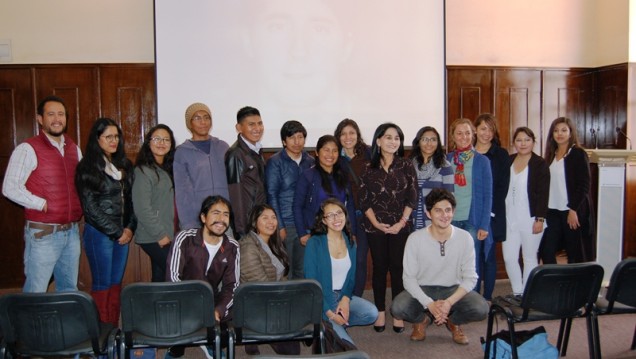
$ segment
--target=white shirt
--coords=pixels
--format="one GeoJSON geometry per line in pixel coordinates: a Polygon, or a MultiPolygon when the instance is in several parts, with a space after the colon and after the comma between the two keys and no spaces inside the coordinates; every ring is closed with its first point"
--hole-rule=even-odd
{"type": "Polygon", "coordinates": [[[209,257],[208,262],[206,266],[206,274],[210,267],[214,258],[221,246],[222,242],[222,240],[217,244],[215,245],[207,243],[204,239],[204,243],[207,250],[209,254],[209,257]]]}
{"type": "Polygon", "coordinates": [[[348,273],[351,267],[351,261],[347,250],[347,252],[343,258],[339,259],[330,256],[331,260],[332,274],[332,286],[333,290],[341,290],[344,285],[348,273]]]}
{"type": "MultiPolygon", "coordinates": [[[[37,156],[33,147],[27,143],[22,143],[15,148],[12,154],[8,164],[2,188],[3,195],[14,202],[28,209],[32,209],[41,211],[46,203],[46,200],[35,195],[26,188],[26,183],[32,172],[38,167],[37,156]]],[[[61,136],[61,142],[53,141],[47,134],[47,138],[54,147],[58,149],[64,157],[64,136],[61,136]]],[[[82,158],[81,150],[77,146],[78,160],[82,158]]]]}
{"type": "Polygon", "coordinates": [[[564,158],[558,161],[555,157],[549,168],[550,172],[550,182],[549,199],[548,208],[562,211],[566,211],[570,208],[567,207],[568,201],[565,177],[564,158]]]}

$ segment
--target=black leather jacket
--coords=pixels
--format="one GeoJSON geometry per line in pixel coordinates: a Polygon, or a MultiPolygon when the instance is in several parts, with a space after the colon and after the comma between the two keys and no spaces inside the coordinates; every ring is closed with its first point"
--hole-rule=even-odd
{"type": "Polygon", "coordinates": [[[134,215],[132,201],[132,186],[131,174],[122,180],[118,181],[107,175],[101,180],[99,191],[78,184],[78,192],[86,223],[88,223],[102,233],[108,236],[113,240],[119,239],[122,235],[125,228],[130,228],[134,233],[137,223],[136,216],[134,215]]]}

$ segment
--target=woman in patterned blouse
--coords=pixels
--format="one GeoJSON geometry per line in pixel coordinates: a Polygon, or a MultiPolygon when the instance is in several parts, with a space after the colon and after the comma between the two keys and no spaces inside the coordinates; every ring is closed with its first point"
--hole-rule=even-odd
{"type": "MultiPolygon", "coordinates": [[[[375,132],[372,147],[372,158],[362,175],[359,193],[360,209],[365,214],[364,227],[367,234],[373,262],[373,277],[372,282],[375,304],[379,312],[374,328],[378,333],[385,329],[385,308],[386,276],[389,271],[391,276],[392,299],[403,291],[402,274],[402,261],[406,240],[411,231],[409,218],[417,202],[417,182],[415,170],[411,162],[403,157],[404,151],[404,136],[402,130],[394,123],[386,123],[379,126],[375,132]]],[[[393,319],[393,330],[399,333],[404,330],[404,321],[393,319]]]]}

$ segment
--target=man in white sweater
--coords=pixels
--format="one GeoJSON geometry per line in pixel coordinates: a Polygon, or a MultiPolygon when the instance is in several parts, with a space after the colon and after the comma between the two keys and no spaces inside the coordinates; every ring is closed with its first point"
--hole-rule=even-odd
{"type": "Polygon", "coordinates": [[[460,325],[485,319],[489,309],[487,302],[479,293],[472,291],[478,278],[475,268],[475,256],[473,240],[468,232],[451,225],[456,204],[453,194],[443,189],[433,189],[425,200],[426,212],[432,223],[428,226],[411,234],[407,240],[403,262],[403,281],[405,290],[394,299],[391,309],[392,314],[395,318],[414,323],[411,340],[421,341],[426,338],[426,327],[432,322],[438,325],[444,324],[451,333],[454,341],[459,344],[468,344],[468,338],[463,334],[460,325]]]}

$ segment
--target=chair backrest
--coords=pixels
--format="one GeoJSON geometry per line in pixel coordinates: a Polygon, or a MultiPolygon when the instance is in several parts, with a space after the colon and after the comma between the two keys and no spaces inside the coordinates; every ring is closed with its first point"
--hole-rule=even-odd
{"type": "Polygon", "coordinates": [[[238,344],[242,339],[243,331],[248,330],[253,333],[272,336],[288,334],[303,330],[310,325],[314,325],[314,336],[319,337],[322,314],[322,289],[317,281],[308,279],[277,282],[252,282],[241,284],[237,289],[234,296],[233,313],[233,318],[232,322],[237,335],[238,344]]]}
{"type": "Polygon", "coordinates": [[[628,258],[618,263],[614,270],[610,279],[610,283],[606,295],[606,299],[608,302],[608,312],[611,312],[615,301],[632,307],[636,307],[636,258],[628,258]]]}
{"type": "Polygon", "coordinates": [[[21,293],[7,294],[0,297],[0,325],[3,331],[5,342],[9,350],[24,354],[37,355],[66,355],[76,352],[80,343],[89,341],[92,345],[92,352],[100,353],[99,344],[100,328],[98,312],[95,304],[90,295],[83,292],[62,292],[60,293],[21,293]]]}
{"type": "Polygon", "coordinates": [[[268,355],[260,355],[253,358],[255,359],[314,359],[326,358],[337,359],[369,359],[371,358],[366,352],[355,350],[357,351],[349,351],[345,352],[328,354],[298,355],[278,355],[274,354],[268,355]]]}
{"type": "Polygon", "coordinates": [[[597,299],[603,277],[603,268],[595,263],[579,263],[577,264],[549,264],[539,266],[533,269],[529,276],[520,306],[524,309],[523,320],[527,319],[527,315],[530,309],[536,310],[553,315],[560,318],[575,316],[582,307],[587,311],[591,311],[593,305],[597,299]]]}
{"type": "Polygon", "coordinates": [[[207,282],[198,280],[174,282],[135,283],[128,285],[122,290],[121,298],[122,329],[127,346],[132,344],[131,336],[133,332],[142,335],[148,344],[164,343],[168,340],[176,340],[201,330],[203,328],[208,328],[208,336],[212,335],[216,323],[214,313],[214,297],[212,288],[207,282]]]}

